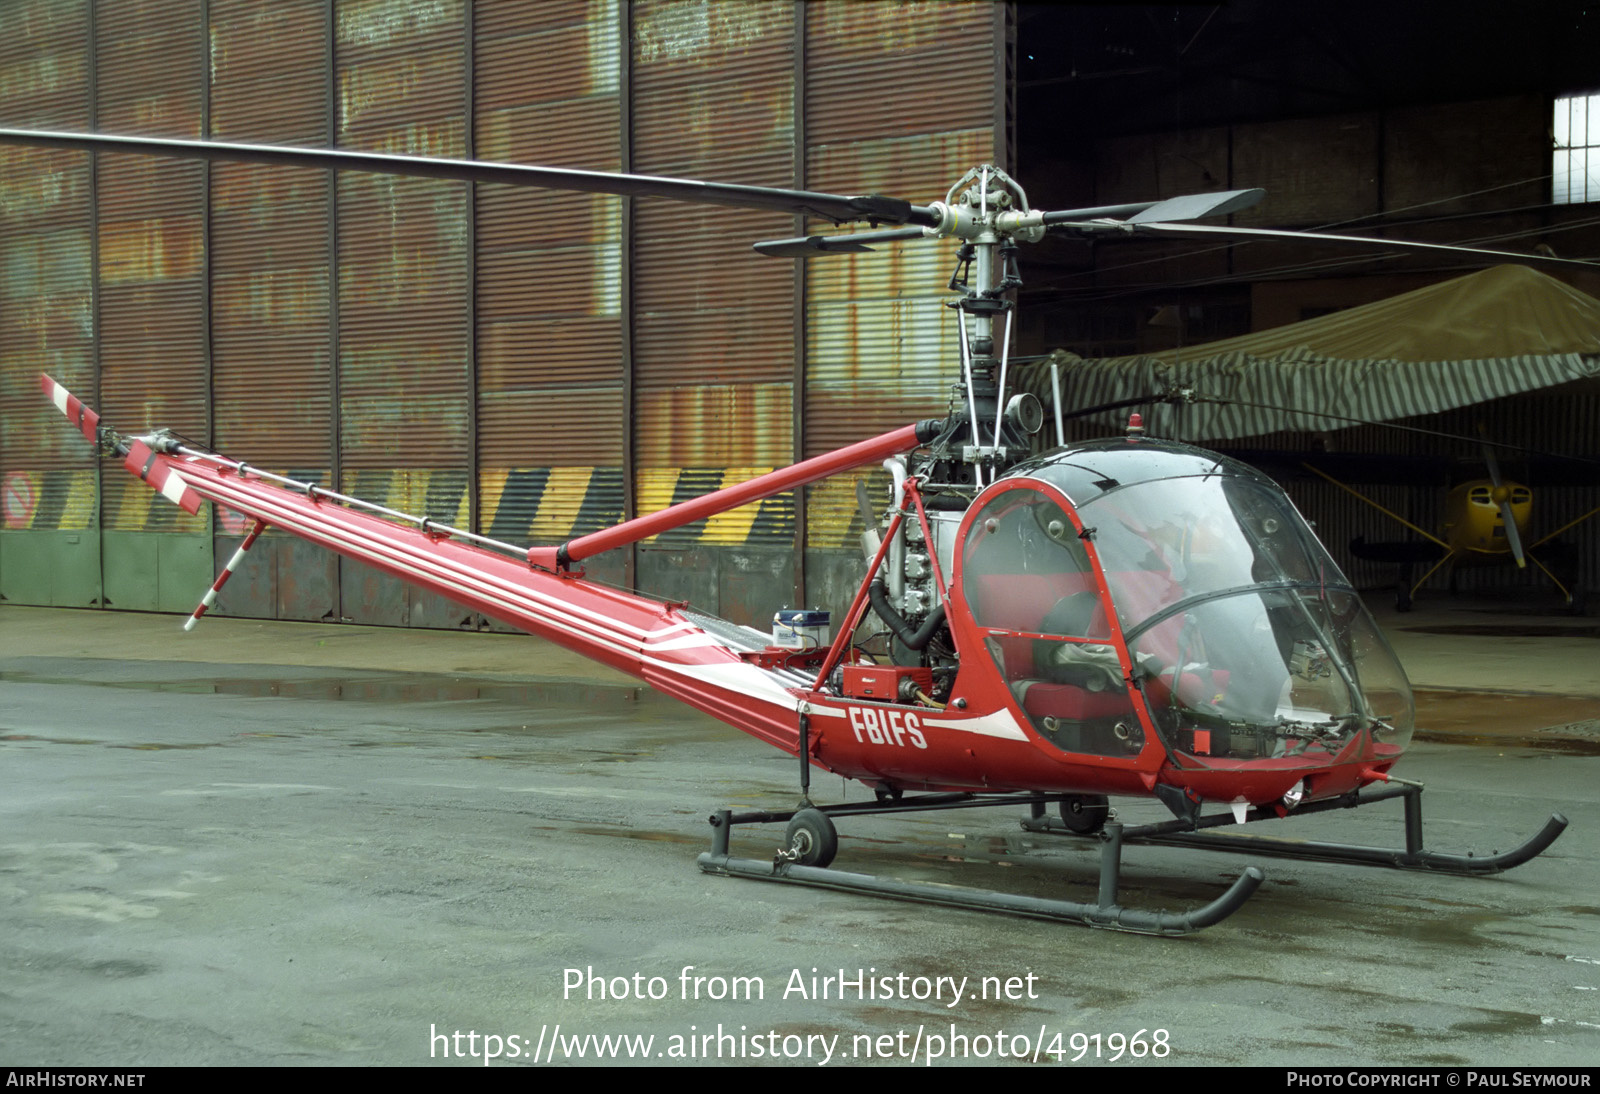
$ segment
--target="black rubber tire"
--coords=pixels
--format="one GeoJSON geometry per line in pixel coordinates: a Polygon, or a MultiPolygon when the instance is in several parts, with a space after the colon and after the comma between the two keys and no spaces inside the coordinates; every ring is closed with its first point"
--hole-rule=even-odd
{"type": "Polygon", "coordinates": [[[1092,835],[1102,830],[1109,816],[1109,801],[1105,795],[1070,795],[1059,802],[1059,815],[1064,826],[1071,832],[1081,835],[1092,835]]]}
{"type": "Polygon", "coordinates": [[[801,843],[800,854],[796,861],[799,865],[826,867],[833,861],[838,849],[838,837],[834,825],[826,815],[816,809],[804,809],[795,814],[787,826],[785,834],[785,848],[794,848],[798,839],[801,843]]]}

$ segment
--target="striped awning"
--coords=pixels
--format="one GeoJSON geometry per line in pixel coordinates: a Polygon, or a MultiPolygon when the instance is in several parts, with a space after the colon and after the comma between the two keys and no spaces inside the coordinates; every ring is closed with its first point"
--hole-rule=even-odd
{"type": "MultiPolygon", "coordinates": [[[[1061,368],[1064,412],[1178,390],[1193,391],[1198,400],[1182,407],[1158,406],[1146,423],[1156,433],[1196,441],[1235,439],[1279,431],[1329,431],[1349,425],[1338,418],[1383,421],[1448,410],[1600,375],[1600,302],[1558,281],[1522,267],[1505,266],[1316,319],[1221,342],[1155,355],[1090,360],[1059,350],[1051,357],[1061,368]]],[[[1022,384],[1051,405],[1049,362],[1029,368],[1022,384]]],[[[1114,430],[1126,422],[1128,410],[1120,409],[1079,419],[1114,430]]]]}

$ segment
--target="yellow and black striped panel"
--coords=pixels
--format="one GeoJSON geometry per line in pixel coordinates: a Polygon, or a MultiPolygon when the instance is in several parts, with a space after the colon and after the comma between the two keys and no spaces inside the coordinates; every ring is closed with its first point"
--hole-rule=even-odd
{"type": "MultiPolygon", "coordinates": [[[[616,468],[556,467],[485,470],[480,476],[481,529],[486,536],[515,544],[556,543],[618,523],[622,514],[622,472],[616,468]]],[[[793,544],[797,516],[792,492],[748,504],[643,541],[648,546],[678,549],[703,545],[785,547],[793,544]]],[[[892,483],[887,472],[874,468],[834,476],[808,488],[808,547],[857,551],[863,525],[855,495],[857,479],[866,480],[870,504],[875,515],[887,507],[892,483]]],[[[732,467],[728,468],[645,468],[638,471],[636,512],[646,515],[772,471],[771,467],[732,467]]]]}
{"type": "MultiPolygon", "coordinates": [[[[481,530],[485,535],[514,544],[556,543],[611,526],[622,519],[622,472],[618,468],[558,467],[485,470],[480,477],[481,530]]],[[[94,526],[96,507],[95,470],[18,470],[0,476],[0,511],[8,530],[81,530],[94,526]]],[[[386,507],[466,529],[469,519],[465,472],[454,469],[364,469],[346,473],[342,492],[386,507]]],[[[793,542],[796,506],[788,493],[734,509],[645,542],[657,546],[725,545],[786,546],[793,542]]],[[[855,495],[855,481],[865,478],[874,514],[887,506],[890,477],[878,468],[837,475],[808,488],[808,546],[856,550],[862,526],[855,495]]],[[[107,526],[118,531],[203,531],[205,517],[190,517],[161,499],[143,483],[108,475],[107,526]]],[[[638,487],[638,513],[650,513],[768,472],[771,468],[641,469],[638,487]]],[[[288,469],[283,474],[322,485],[327,477],[322,470],[288,469]]],[[[226,513],[218,518],[221,531],[242,534],[249,522],[234,530],[226,513]]]]}
{"type": "Polygon", "coordinates": [[[147,483],[125,473],[118,464],[108,464],[102,482],[103,498],[102,503],[103,525],[107,531],[179,533],[193,534],[206,532],[210,526],[208,510],[203,506],[198,514],[187,513],[158,493],[147,483]]]}
{"type": "MultiPolygon", "coordinates": [[[[791,492],[754,502],[646,540],[646,545],[675,548],[707,545],[784,547],[792,544],[795,525],[795,508],[791,492]]],[[[643,468],[638,473],[638,512],[644,515],[771,472],[772,467],[738,467],[734,468],[643,468]]]]}
{"type": "MultiPolygon", "coordinates": [[[[613,525],[623,518],[622,469],[602,467],[485,469],[480,476],[481,527],[485,535],[510,543],[557,543],[613,525]]],[[[647,545],[678,548],[696,545],[787,546],[794,540],[795,512],[791,493],[752,503],[644,541],[647,545]]],[[[642,468],[638,475],[637,512],[645,515],[772,471],[766,466],[735,468],[642,468]]]]}
{"type": "Polygon", "coordinates": [[[5,529],[42,531],[87,529],[93,525],[95,514],[95,471],[91,468],[71,470],[7,470],[0,478],[0,515],[5,529]]]}
{"type": "Polygon", "coordinates": [[[465,529],[470,518],[466,471],[457,469],[440,468],[428,469],[405,468],[401,469],[364,469],[348,471],[343,476],[342,493],[415,516],[424,516],[441,523],[465,529]]]}
{"type": "Polygon", "coordinates": [[[623,476],[620,467],[540,467],[532,468],[487,469],[480,472],[480,530],[485,536],[513,544],[545,544],[556,543],[612,525],[621,520],[623,509],[623,476]]]}
{"type": "Polygon", "coordinates": [[[865,526],[856,496],[857,482],[865,482],[869,504],[875,519],[887,510],[892,500],[892,480],[889,473],[875,466],[835,475],[808,488],[807,503],[807,546],[811,549],[844,549],[854,552],[860,549],[859,537],[865,526]]]}

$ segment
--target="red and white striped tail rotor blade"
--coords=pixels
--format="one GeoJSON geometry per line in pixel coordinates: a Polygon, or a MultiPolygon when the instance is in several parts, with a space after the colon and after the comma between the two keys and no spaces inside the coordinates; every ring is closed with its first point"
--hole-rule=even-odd
{"type": "Polygon", "coordinates": [[[134,440],[124,461],[125,468],[146,482],[155,490],[190,514],[197,514],[203,499],[169,463],[142,441],[134,440]]]}
{"type": "Polygon", "coordinates": [[[99,415],[74,396],[62,385],[46,374],[41,373],[39,377],[41,390],[54,404],[83,434],[92,443],[98,443],[98,431],[99,415]]]}

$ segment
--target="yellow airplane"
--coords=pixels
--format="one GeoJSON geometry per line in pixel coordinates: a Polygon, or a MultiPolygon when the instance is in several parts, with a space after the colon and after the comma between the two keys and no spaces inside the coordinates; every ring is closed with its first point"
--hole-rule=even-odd
{"type": "Polygon", "coordinates": [[[1306,462],[1301,466],[1425,538],[1426,543],[1366,543],[1359,539],[1350,545],[1357,558],[1400,563],[1405,574],[1413,564],[1438,558],[1414,585],[1401,581],[1396,606],[1401,611],[1409,610],[1415,594],[1434,573],[1444,566],[1511,559],[1521,569],[1530,561],[1552,581],[1571,610],[1582,610],[1582,589],[1572,590],[1534,552],[1558,536],[1600,513],[1600,506],[1524,547],[1532,506],[1532,490],[1520,483],[1504,479],[1491,448],[1484,448],[1490,478],[1468,481],[1451,489],[1445,501],[1444,516],[1438,535],[1430,533],[1306,462]]]}

